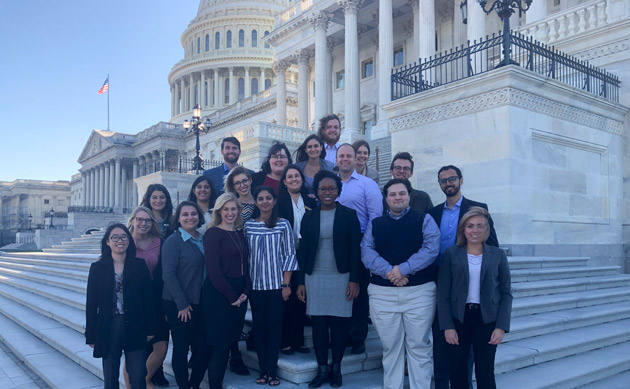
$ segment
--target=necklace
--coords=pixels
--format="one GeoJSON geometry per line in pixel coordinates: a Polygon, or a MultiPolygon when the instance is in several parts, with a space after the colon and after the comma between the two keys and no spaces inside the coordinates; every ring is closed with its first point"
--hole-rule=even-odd
{"type": "Polygon", "coordinates": [[[244,262],[243,258],[244,254],[244,248],[238,238],[238,234],[236,239],[233,237],[231,232],[235,232],[237,231],[232,231],[226,230],[228,234],[228,235],[238,248],[241,265],[241,274],[244,275],[244,262]]]}

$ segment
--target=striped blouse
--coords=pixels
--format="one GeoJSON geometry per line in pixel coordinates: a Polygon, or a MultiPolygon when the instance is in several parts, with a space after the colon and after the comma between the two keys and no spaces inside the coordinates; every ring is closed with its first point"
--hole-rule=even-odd
{"type": "Polygon", "coordinates": [[[245,234],[249,249],[249,262],[250,276],[253,290],[274,290],[281,289],[283,280],[283,271],[298,271],[298,266],[293,233],[287,220],[280,218],[274,228],[267,228],[264,222],[259,222],[254,219],[251,219],[245,223],[245,234]]]}

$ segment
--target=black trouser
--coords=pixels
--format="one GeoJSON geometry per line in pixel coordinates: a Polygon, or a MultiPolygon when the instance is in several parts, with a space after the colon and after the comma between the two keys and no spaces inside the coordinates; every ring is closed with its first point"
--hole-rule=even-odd
{"type": "Polygon", "coordinates": [[[282,337],[281,348],[291,347],[295,348],[304,347],[304,332],[306,309],[306,305],[297,298],[297,286],[292,283],[291,288],[292,292],[288,300],[285,305],[282,324],[283,328],[282,337]]]}
{"type": "Polygon", "coordinates": [[[213,346],[209,348],[208,380],[210,389],[221,389],[223,386],[223,381],[228,362],[230,347],[213,346]]]}
{"type": "Polygon", "coordinates": [[[180,389],[188,389],[191,387],[199,387],[208,366],[208,349],[206,339],[206,335],[201,305],[192,305],[191,319],[184,322],[177,317],[179,311],[176,305],[173,301],[163,300],[164,310],[167,316],[173,343],[172,362],[172,366],[177,384],[180,389]],[[192,362],[192,371],[189,379],[187,358],[189,349],[193,351],[192,362]]]}
{"type": "Polygon", "coordinates": [[[359,282],[360,290],[358,297],[353,300],[352,314],[352,318],[350,330],[350,340],[353,346],[359,345],[365,342],[368,332],[369,304],[369,300],[367,290],[368,289],[370,273],[360,261],[359,268],[360,278],[359,282]]]}
{"type": "Polygon", "coordinates": [[[433,361],[434,375],[435,389],[450,389],[449,382],[450,367],[449,358],[449,345],[445,339],[444,330],[440,330],[438,318],[438,314],[436,313],[432,326],[433,342],[433,361]]]}
{"type": "MultiPolygon", "coordinates": [[[[119,380],[120,360],[125,341],[124,324],[124,315],[115,314],[113,319],[111,328],[109,349],[107,357],[102,359],[103,372],[104,378],[104,389],[119,389],[119,380]]],[[[129,351],[125,349],[125,360],[130,383],[133,388],[146,389],[146,377],[147,373],[145,359],[145,350],[143,349],[129,351]]]]}
{"type": "Polygon", "coordinates": [[[449,350],[454,359],[453,369],[451,373],[451,387],[454,389],[469,389],[468,376],[468,361],[471,345],[474,351],[475,373],[478,389],[495,389],[494,365],[497,346],[489,344],[492,333],[496,327],[496,322],[484,323],[480,308],[477,304],[472,310],[467,303],[463,324],[454,318],[455,329],[457,332],[459,342],[458,346],[449,345],[449,350]]]}
{"type": "Polygon", "coordinates": [[[252,313],[253,328],[255,332],[255,336],[254,340],[259,363],[260,375],[266,374],[273,377],[276,377],[277,364],[281,341],[282,333],[282,318],[284,306],[281,289],[264,291],[254,290],[250,292],[250,301],[252,313]]]}
{"type": "Polygon", "coordinates": [[[344,354],[348,330],[351,320],[350,318],[333,316],[311,316],[312,322],[313,344],[318,365],[327,365],[328,357],[328,346],[330,341],[332,352],[332,364],[340,364],[344,354]]]}

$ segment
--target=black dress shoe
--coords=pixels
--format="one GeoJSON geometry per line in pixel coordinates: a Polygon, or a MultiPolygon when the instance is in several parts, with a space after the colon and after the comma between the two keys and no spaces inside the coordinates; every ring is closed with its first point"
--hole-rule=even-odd
{"type": "Polygon", "coordinates": [[[154,385],[160,387],[168,387],[169,383],[167,379],[165,378],[162,365],[156,371],[152,377],[151,380],[154,385]]]}
{"type": "Polygon", "coordinates": [[[366,343],[362,342],[352,346],[351,350],[351,354],[360,354],[365,353],[365,344],[366,343]]]}
{"type": "Polygon", "coordinates": [[[330,370],[330,386],[334,388],[337,388],[342,386],[342,379],[341,368],[340,364],[333,364],[330,370]]]}
{"type": "Polygon", "coordinates": [[[308,347],[304,346],[301,346],[297,347],[293,347],[292,350],[299,353],[304,354],[306,354],[310,353],[310,349],[308,347]]]}
{"type": "Polygon", "coordinates": [[[309,383],[308,388],[318,388],[325,383],[329,382],[330,376],[330,371],[328,366],[326,365],[321,365],[319,366],[318,367],[318,372],[314,379],[309,383]]]}
{"type": "Polygon", "coordinates": [[[236,374],[242,376],[246,376],[250,374],[249,370],[248,370],[243,361],[242,357],[240,355],[235,357],[230,358],[229,362],[230,370],[236,374]]]}
{"type": "Polygon", "coordinates": [[[283,354],[284,355],[293,355],[294,353],[294,349],[290,347],[287,348],[279,350],[281,351],[279,352],[283,354]]]}

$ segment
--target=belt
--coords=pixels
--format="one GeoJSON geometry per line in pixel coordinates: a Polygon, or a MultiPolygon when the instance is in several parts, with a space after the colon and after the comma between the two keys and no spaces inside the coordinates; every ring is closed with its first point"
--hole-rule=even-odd
{"type": "Polygon", "coordinates": [[[480,304],[468,303],[466,303],[466,309],[471,310],[479,310],[480,308],[480,304]]]}

